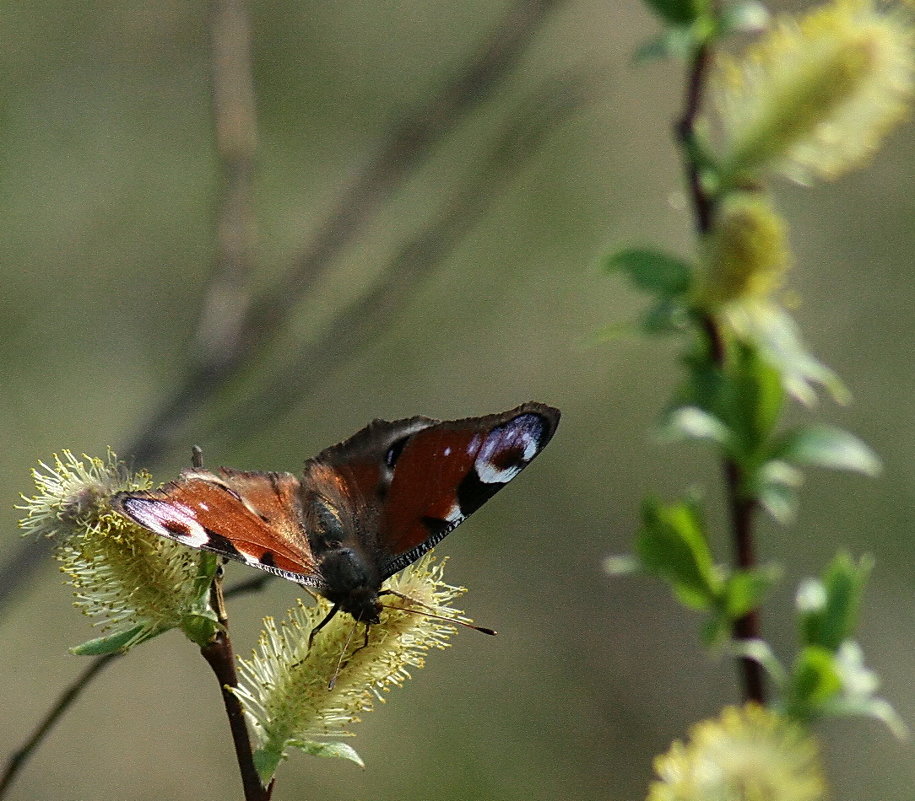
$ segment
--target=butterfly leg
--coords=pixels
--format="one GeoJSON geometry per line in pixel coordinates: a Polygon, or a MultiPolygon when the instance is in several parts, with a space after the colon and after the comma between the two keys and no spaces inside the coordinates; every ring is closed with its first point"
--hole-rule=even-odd
{"type": "Polygon", "coordinates": [[[192,467],[195,469],[203,469],[203,463],[202,450],[198,445],[193,445],[191,450],[192,462],[192,467]]]}
{"type": "Polygon", "coordinates": [[[333,690],[337,679],[342,671],[349,663],[353,656],[361,650],[367,647],[369,643],[369,632],[371,624],[365,622],[364,643],[354,650],[344,662],[346,651],[359,623],[357,620],[353,629],[348,638],[341,654],[336,668],[328,684],[328,690],[333,690]]]}
{"type": "Polygon", "coordinates": [[[314,638],[323,627],[336,615],[340,608],[340,604],[335,604],[325,617],[310,631],[308,642],[308,648],[311,648],[314,638]]]}

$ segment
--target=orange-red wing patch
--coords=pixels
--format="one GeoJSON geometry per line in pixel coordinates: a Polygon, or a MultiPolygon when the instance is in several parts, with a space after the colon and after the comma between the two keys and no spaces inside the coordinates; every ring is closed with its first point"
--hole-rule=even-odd
{"type": "Polygon", "coordinates": [[[119,494],[114,501],[120,511],[145,528],[193,547],[210,550],[300,582],[316,586],[322,583],[305,533],[302,529],[298,479],[287,473],[266,473],[221,469],[216,472],[197,470],[183,471],[181,478],[154,491],[119,494]]]}
{"type": "Polygon", "coordinates": [[[457,500],[456,489],[472,467],[485,433],[469,429],[457,430],[435,426],[415,433],[406,444],[396,464],[394,475],[385,503],[381,534],[381,545],[389,557],[394,558],[411,551],[424,543],[432,534],[429,527],[429,521],[443,521],[453,527],[463,519],[457,500]]]}

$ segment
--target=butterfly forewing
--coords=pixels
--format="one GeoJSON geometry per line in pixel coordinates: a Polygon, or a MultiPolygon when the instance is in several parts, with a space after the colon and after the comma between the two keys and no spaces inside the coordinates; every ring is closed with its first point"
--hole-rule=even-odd
{"type": "Polygon", "coordinates": [[[192,547],[209,550],[310,586],[320,587],[322,582],[305,533],[302,528],[298,478],[288,473],[247,472],[221,468],[217,473],[201,470],[184,471],[180,479],[152,492],[119,493],[115,498],[116,507],[134,521],[148,529],[192,547]]]}

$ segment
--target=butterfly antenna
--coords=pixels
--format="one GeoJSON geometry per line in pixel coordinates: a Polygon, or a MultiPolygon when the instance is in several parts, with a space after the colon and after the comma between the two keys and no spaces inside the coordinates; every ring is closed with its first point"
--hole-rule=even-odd
{"type": "MultiPolygon", "coordinates": [[[[433,611],[424,613],[414,609],[398,607],[384,607],[390,609],[398,609],[411,612],[415,614],[425,614],[425,616],[444,620],[476,630],[489,635],[495,635],[498,633],[494,629],[474,625],[457,619],[449,618],[437,614],[433,611]]],[[[428,610],[434,610],[434,607],[420,600],[394,590],[389,588],[380,592],[379,595],[393,595],[417,606],[423,607],[428,610]]]]}
{"type": "MultiPolygon", "coordinates": [[[[418,615],[447,622],[447,623],[459,625],[489,635],[495,636],[498,633],[493,629],[475,625],[459,619],[448,617],[423,610],[404,607],[398,607],[387,605],[382,605],[382,608],[397,611],[407,612],[418,615]]],[[[417,602],[424,606],[426,605],[421,602],[417,602]]],[[[415,600],[408,598],[406,600],[415,600]]]]}

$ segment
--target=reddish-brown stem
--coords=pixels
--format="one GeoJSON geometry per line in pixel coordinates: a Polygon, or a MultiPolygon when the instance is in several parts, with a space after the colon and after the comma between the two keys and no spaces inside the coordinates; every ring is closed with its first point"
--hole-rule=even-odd
{"type": "MultiPolygon", "coordinates": [[[[688,77],[683,113],[676,127],[677,138],[683,150],[686,175],[698,233],[703,236],[709,233],[713,225],[716,199],[709,194],[702,180],[702,169],[695,141],[695,122],[701,107],[703,89],[712,54],[709,43],[705,41],[695,52],[688,77]]],[[[730,511],[730,520],[735,553],[735,562],[740,569],[750,569],[756,565],[753,531],[753,519],[756,502],[743,494],[743,477],[740,465],[733,458],[725,457],[723,463],[725,490],[730,511]]],[[[748,657],[739,657],[739,665],[745,700],[765,703],[765,687],[762,667],[757,661],[748,657]]],[[[727,353],[722,333],[715,318],[707,314],[701,318],[700,324],[707,341],[710,358],[716,366],[723,369],[726,365],[727,353]]],[[[757,610],[752,610],[733,623],[733,636],[740,641],[759,638],[759,615],[757,610]]]]}
{"type": "MultiPolygon", "coordinates": [[[[739,467],[733,459],[725,459],[724,466],[726,491],[731,511],[731,521],[737,566],[741,569],[749,569],[755,567],[756,561],[752,526],[756,504],[753,499],[744,497],[741,491],[742,478],[739,467]]],[[[739,659],[745,700],[765,704],[765,690],[762,666],[754,659],[744,656],[739,659]]],[[[739,640],[753,640],[759,637],[760,628],[758,611],[754,608],[735,621],[733,627],[734,637],[739,640]]]]}
{"type": "MultiPolygon", "coordinates": [[[[96,657],[77,679],[62,693],[55,704],[47,713],[28,740],[10,758],[4,771],[0,776],[0,800],[5,796],[6,792],[33,753],[40,747],[56,723],[73,705],[107,665],[124,654],[119,652],[96,657]]],[[[229,588],[224,593],[224,598],[259,590],[271,578],[268,573],[229,588]]]]}
{"type": "Polygon", "coordinates": [[[201,653],[215,674],[219,684],[229,724],[242,781],[245,801],[269,801],[273,787],[273,781],[266,788],[262,785],[254,763],[250,739],[241,703],[231,689],[238,686],[235,658],[227,625],[227,619],[222,590],[222,571],[214,580],[211,592],[211,602],[217,613],[221,629],[211,642],[201,648],[201,653]]]}
{"type": "Polygon", "coordinates": [[[683,113],[676,126],[676,134],[684,153],[686,176],[695,215],[697,228],[700,234],[705,234],[711,229],[713,209],[713,203],[702,184],[700,167],[695,156],[695,122],[700,110],[705,77],[711,58],[710,45],[706,42],[698,47],[693,57],[688,78],[683,113]]]}

